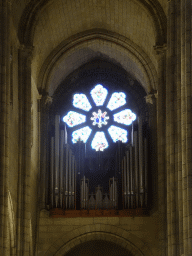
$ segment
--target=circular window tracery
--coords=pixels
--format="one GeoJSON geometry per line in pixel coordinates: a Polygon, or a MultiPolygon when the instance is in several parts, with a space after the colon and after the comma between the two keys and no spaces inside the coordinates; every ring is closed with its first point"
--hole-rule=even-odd
{"type": "MultiPolygon", "coordinates": [[[[96,106],[92,106],[88,98],[85,94],[75,94],[73,97],[73,106],[78,109],[85,111],[84,115],[74,111],[69,111],[66,116],[63,117],[63,121],[71,128],[85,123],[85,126],[72,132],[72,142],[75,143],[80,140],[86,143],[90,136],[93,131],[89,126],[97,126],[101,131],[95,131],[95,133],[91,143],[91,147],[97,151],[102,151],[108,147],[109,145],[105,135],[105,131],[102,131],[103,126],[106,126],[108,123],[109,116],[107,112],[99,108],[98,110],[92,113],[90,120],[89,121],[87,117],[89,113],[93,107],[103,107],[108,108],[111,113],[126,104],[126,97],[125,93],[121,92],[113,92],[107,104],[106,99],[109,91],[100,84],[97,84],[90,92],[90,94],[95,105],[96,106]],[[88,127],[87,123],[89,124],[92,119],[92,122],[88,127]]],[[[118,122],[122,126],[126,126],[131,124],[136,119],[136,115],[129,109],[125,109],[111,115],[113,118],[114,125],[112,125],[108,128],[108,132],[114,143],[119,140],[125,143],[128,141],[127,137],[128,133],[126,129],[118,127],[118,122]]]]}

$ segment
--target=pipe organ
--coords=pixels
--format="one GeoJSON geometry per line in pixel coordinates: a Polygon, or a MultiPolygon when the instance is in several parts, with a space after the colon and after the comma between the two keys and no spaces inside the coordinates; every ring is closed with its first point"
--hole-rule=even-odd
{"type": "Polygon", "coordinates": [[[147,197],[148,193],[148,141],[146,136],[143,136],[143,126],[142,119],[138,117],[138,126],[137,130],[133,130],[133,139],[132,144],[129,145],[126,151],[122,162],[123,182],[123,200],[124,208],[127,209],[148,207],[148,201],[147,197]]]}
{"type": "Polygon", "coordinates": [[[66,129],[60,127],[60,116],[56,114],[55,119],[55,124],[54,137],[51,137],[50,163],[50,207],[52,208],[75,209],[75,168],[76,164],[74,155],[73,155],[72,151],[67,143],[66,136],[66,129]]]}
{"type": "MultiPolygon", "coordinates": [[[[85,173],[85,146],[82,141],[78,141],[74,146],[74,155],[70,146],[67,142],[67,132],[65,127],[60,124],[60,116],[56,114],[54,122],[54,132],[50,138],[49,163],[47,165],[49,176],[49,188],[47,186],[49,207],[53,208],[72,209],[118,209],[122,199],[122,209],[146,208],[148,205],[148,170],[149,166],[148,155],[148,139],[145,125],[141,117],[138,117],[137,122],[132,125],[130,133],[130,143],[125,145],[121,141],[117,142],[114,164],[113,173],[110,172],[108,193],[103,194],[103,189],[98,185],[95,189],[95,194],[89,194],[90,187],[90,183],[85,173]]],[[[97,160],[99,164],[100,171],[102,171],[103,165],[101,157],[97,160]]],[[[102,152],[99,152],[99,157],[102,152]]]]}

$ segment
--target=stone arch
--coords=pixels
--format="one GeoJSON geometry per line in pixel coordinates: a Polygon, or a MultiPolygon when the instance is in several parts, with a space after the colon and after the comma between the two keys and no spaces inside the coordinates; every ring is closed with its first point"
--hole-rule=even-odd
{"type": "MultiPolygon", "coordinates": [[[[18,32],[19,39],[22,44],[33,45],[33,40],[36,23],[40,14],[45,7],[45,6],[56,0],[36,0],[34,1],[30,1],[26,7],[25,8],[21,17],[19,25],[18,32]]],[[[139,4],[141,4],[147,9],[153,20],[156,32],[156,44],[159,45],[166,43],[167,20],[166,16],[162,7],[158,0],[149,1],[147,0],[137,0],[139,4]]]]}
{"type": "MultiPolygon", "coordinates": [[[[69,38],[63,42],[57,47],[51,53],[47,58],[44,63],[39,74],[38,83],[38,87],[40,90],[42,89],[48,92],[49,90],[49,83],[53,84],[50,80],[51,74],[55,73],[54,72],[54,68],[59,66],[62,62],[62,58],[66,58],[71,54],[78,53],[79,50],[84,48],[87,46],[91,47],[91,42],[96,42],[94,46],[98,45],[102,52],[103,45],[106,45],[106,48],[110,49],[110,53],[105,52],[103,47],[103,54],[105,54],[109,57],[114,58],[115,57],[116,61],[122,62],[118,55],[114,51],[125,52],[124,58],[127,57],[127,62],[132,62],[137,67],[137,71],[135,68],[135,73],[137,73],[137,78],[144,87],[146,92],[150,93],[151,91],[156,90],[157,84],[157,72],[155,67],[153,63],[146,53],[138,46],[129,39],[113,32],[107,31],[103,29],[93,29],[73,36],[69,38]],[[99,42],[102,46],[100,48],[99,42]]],[[[79,61],[80,62],[76,61],[75,65],[76,69],[81,65],[86,63],[82,62],[84,61],[88,62],[91,57],[89,53],[86,60],[86,55],[84,52],[84,58],[79,61]]],[[[125,70],[128,68],[122,63],[121,64],[125,70]]],[[[57,82],[57,86],[61,81],[61,80],[57,82]]],[[[69,73],[73,71],[72,69],[69,73]]],[[[129,69],[127,71],[129,74],[129,69]]]]}
{"type": "Polygon", "coordinates": [[[54,242],[50,248],[47,251],[45,255],[53,256],[59,256],[64,255],[76,246],[82,243],[93,240],[104,240],[113,242],[118,245],[124,248],[128,251],[134,255],[139,256],[153,256],[153,254],[146,244],[142,240],[132,233],[121,228],[117,227],[113,225],[99,224],[95,224],[91,225],[86,225],[79,228],[73,230],[54,242]]]}

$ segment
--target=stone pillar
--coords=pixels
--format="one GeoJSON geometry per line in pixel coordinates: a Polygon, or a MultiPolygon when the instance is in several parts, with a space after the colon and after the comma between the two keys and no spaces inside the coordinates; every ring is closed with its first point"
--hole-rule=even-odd
{"type": "Polygon", "coordinates": [[[165,157],[165,153],[166,133],[165,135],[166,125],[166,83],[165,73],[166,63],[166,45],[161,46],[156,46],[155,49],[157,57],[158,63],[158,86],[157,109],[157,141],[158,163],[158,207],[160,215],[160,224],[162,228],[159,231],[159,239],[161,250],[161,254],[162,256],[166,255],[166,232],[167,224],[166,217],[166,181],[165,170],[166,166],[165,157]]]}
{"type": "Polygon", "coordinates": [[[9,255],[9,238],[10,240],[8,229],[7,227],[8,223],[8,201],[7,176],[9,168],[8,150],[9,130],[9,95],[9,77],[10,55],[10,25],[9,27],[10,21],[10,1],[6,0],[0,0],[0,111],[1,115],[0,124],[0,255],[5,255],[5,256],[9,255]]]}
{"type": "Polygon", "coordinates": [[[175,83],[176,67],[175,63],[176,55],[176,50],[177,46],[176,41],[176,31],[175,20],[176,8],[175,1],[170,1],[168,4],[168,17],[167,42],[167,63],[166,86],[166,150],[167,172],[167,219],[168,241],[168,256],[178,255],[179,251],[178,240],[178,231],[177,233],[178,223],[176,217],[176,206],[177,180],[177,175],[175,167],[176,155],[175,147],[177,138],[176,133],[176,122],[177,118],[176,103],[176,88],[175,83]]]}
{"type": "Polygon", "coordinates": [[[157,93],[156,91],[152,93],[147,95],[145,98],[148,107],[149,117],[149,133],[150,131],[149,141],[148,146],[149,144],[149,150],[152,157],[150,157],[150,160],[151,170],[153,170],[150,175],[150,172],[147,174],[152,176],[153,183],[152,184],[152,192],[153,190],[152,197],[152,203],[154,208],[157,208],[157,184],[158,184],[157,177],[157,141],[157,106],[156,108],[157,102],[157,93]]]}
{"type": "Polygon", "coordinates": [[[17,255],[29,255],[29,240],[30,218],[30,204],[29,206],[30,198],[30,183],[31,161],[31,72],[32,48],[22,45],[19,50],[18,59],[19,57],[19,96],[18,94],[19,102],[19,150],[18,154],[19,160],[18,180],[19,178],[18,187],[18,192],[17,227],[17,255]]]}
{"type": "Polygon", "coordinates": [[[192,2],[189,0],[182,0],[181,3],[181,120],[182,142],[182,180],[183,202],[183,241],[184,255],[192,255],[192,198],[192,162],[191,158],[192,154],[192,105],[191,100],[192,92],[191,88],[192,82],[192,69],[191,65],[192,57],[191,45],[192,41],[191,37],[192,29],[192,24],[191,26],[192,19],[191,15],[192,11],[192,2]]]}

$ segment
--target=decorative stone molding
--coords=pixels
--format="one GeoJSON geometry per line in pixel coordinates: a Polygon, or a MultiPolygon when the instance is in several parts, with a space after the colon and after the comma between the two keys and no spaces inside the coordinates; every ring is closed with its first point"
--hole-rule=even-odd
{"type": "Polygon", "coordinates": [[[157,99],[158,95],[158,94],[157,90],[155,93],[149,94],[146,96],[145,97],[146,103],[148,104],[152,104],[153,105],[154,104],[156,99],[157,99]]]}
{"type": "Polygon", "coordinates": [[[165,53],[167,49],[167,44],[162,44],[164,45],[156,45],[155,44],[154,49],[157,55],[160,54],[165,53]]]}
{"type": "Polygon", "coordinates": [[[22,53],[23,57],[25,57],[31,62],[33,58],[34,54],[34,47],[32,46],[24,45],[20,45],[19,49],[22,53]]]}

